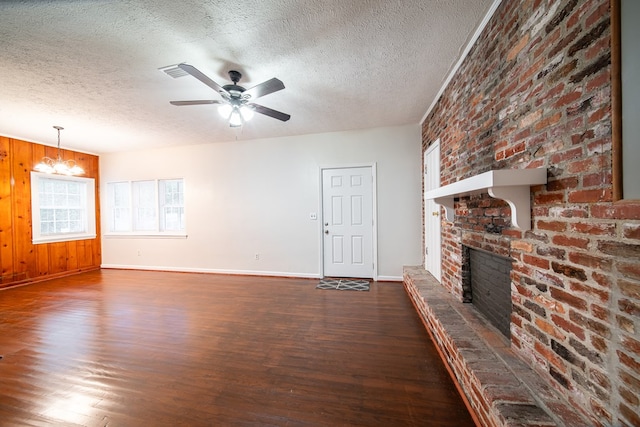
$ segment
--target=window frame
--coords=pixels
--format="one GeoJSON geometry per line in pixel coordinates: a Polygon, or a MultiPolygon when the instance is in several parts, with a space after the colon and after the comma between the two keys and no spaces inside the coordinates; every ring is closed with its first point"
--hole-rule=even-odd
{"type": "Polygon", "coordinates": [[[185,192],[185,178],[162,178],[127,180],[117,180],[106,182],[106,201],[105,206],[107,207],[104,237],[111,238],[186,238],[187,234],[185,192]],[[163,230],[160,223],[161,219],[160,211],[163,207],[160,203],[160,190],[161,182],[179,180],[182,182],[183,212],[183,230],[163,230]],[[147,182],[150,181],[154,183],[155,223],[155,230],[134,230],[136,222],[136,207],[134,201],[134,183],[147,182]],[[122,184],[127,182],[129,189],[129,203],[128,207],[129,215],[128,223],[130,228],[128,231],[121,230],[117,231],[111,231],[111,227],[113,220],[113,211],[114,207],[111,188],[110,186],[114,184],[122,184]]]}
{"type": "Polygon", "coordinates": [[[49,174],[33,171],[31,171],[31,200],[32,244],[40,244],[94,239],[97,237],[96,228],[96,220],[95,179],[92,178],[49,174]],[[50,235],[42,235],[41,230],[40,194],[39,188],[41,180],[54,180],[70,182],[80,182],[84,184],[84,209],[86,213],[86,231],[78,233],[61,233],[50,235]]]}

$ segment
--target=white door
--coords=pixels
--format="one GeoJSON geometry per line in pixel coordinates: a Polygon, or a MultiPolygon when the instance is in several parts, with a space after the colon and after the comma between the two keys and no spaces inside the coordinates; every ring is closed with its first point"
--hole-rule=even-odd
{"type": "MultiPolygon", "coordinates": [[[[440,215],[441,211],[440,206],[433,201],[425,199],[424,202],[425,210],[424,214],[425,246],[425,269],[428,271],[439,281],[441,280],[441,219],[440,215]]],[[[424,187],[425,191],[431,190],[440,187],[440,148],[439,139],[424,152],[424,187]]]]}
{"type": "Polygon", "coordinates": [[[323,234],[323,272],[326,277],[374,278],[373,221],[373,180],[372,167],[357,167],[353,168],[322,169],[323,234]]]}

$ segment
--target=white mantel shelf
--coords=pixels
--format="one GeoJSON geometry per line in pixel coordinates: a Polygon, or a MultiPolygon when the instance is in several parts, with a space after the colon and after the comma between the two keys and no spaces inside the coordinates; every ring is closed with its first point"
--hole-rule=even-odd
{"type": "Polygon", "coordinates": [[[511,220],[513,226],[523,230],[529,230],[531,225],[530,186],[547,184],[547,168],[533,168],[531,169],[519,169],[495,170],[476,175],[426,192],[425,199],[432,199],[445,208],[447,220],[453,222],[455,213],[454,206],[454,198],[480,194],[487,192],[492,197],[504,200],[508,203],[512,211],[511,220]]]}

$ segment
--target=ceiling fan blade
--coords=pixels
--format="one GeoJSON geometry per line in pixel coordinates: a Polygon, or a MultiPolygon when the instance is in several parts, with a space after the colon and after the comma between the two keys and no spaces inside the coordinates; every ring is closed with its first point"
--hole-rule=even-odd
{"type": "Polygon", "coordinates": [[[229,94],[228,92],[214,81],[194,67],[184,63],[178,64],[179,68],[191,75],[219,93],[229,94]]]}
{"type": "Polygon", "coordinates": [[[255,112],[283,121],[288,121],[292,117],[288,114],[265,107],[257,104],[252,103],[250,104],[246,104],[253,108],[255,112]]]}
{"type": "Polygon", "coordinates": [[[276,78],[271,78],[273,79],[268,80],[249,89],[245,90],[241,95],[246,98],[248,94],[251,99],[255,99],[268,94],[281,90],[285,88],[283,82],[276,78]]]}
{"type": "Polygon", "coordinates": [[[211,104],[220,104],[224,102],[213,100],[192,100],[190,101],[170,101],[170,104],[178,106],[194,105],[211,104]]]}

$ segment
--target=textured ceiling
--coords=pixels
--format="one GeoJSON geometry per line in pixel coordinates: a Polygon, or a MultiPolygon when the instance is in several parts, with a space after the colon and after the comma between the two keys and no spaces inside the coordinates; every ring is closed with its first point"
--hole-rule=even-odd
{"type": "Polygon", "coordinates": [[[494,0],[238,0],[234,1],[158,0],[73,0],[25,1],[3,0],[0,4],[0,134],[55,146],[57,134],[52,125],[63,125],[62,147],[99,154],[108,152],[187,144],[194,144],[392,126],[419,122],[494,0]],[[291,114],[291,120],[285,123],[259,114],[240,130],[229,128],[212,105],[175,107],[169,104],[170,100],[220,99],[218,94],[191,76],[172,78],[158,68],[183,62],[191,64],[220,84],[229,84],[227,72],[233,68],[245,74],[240,84],[248,88],[276,76],[287,88],[256,100],[262,105],[291,114]]]}

